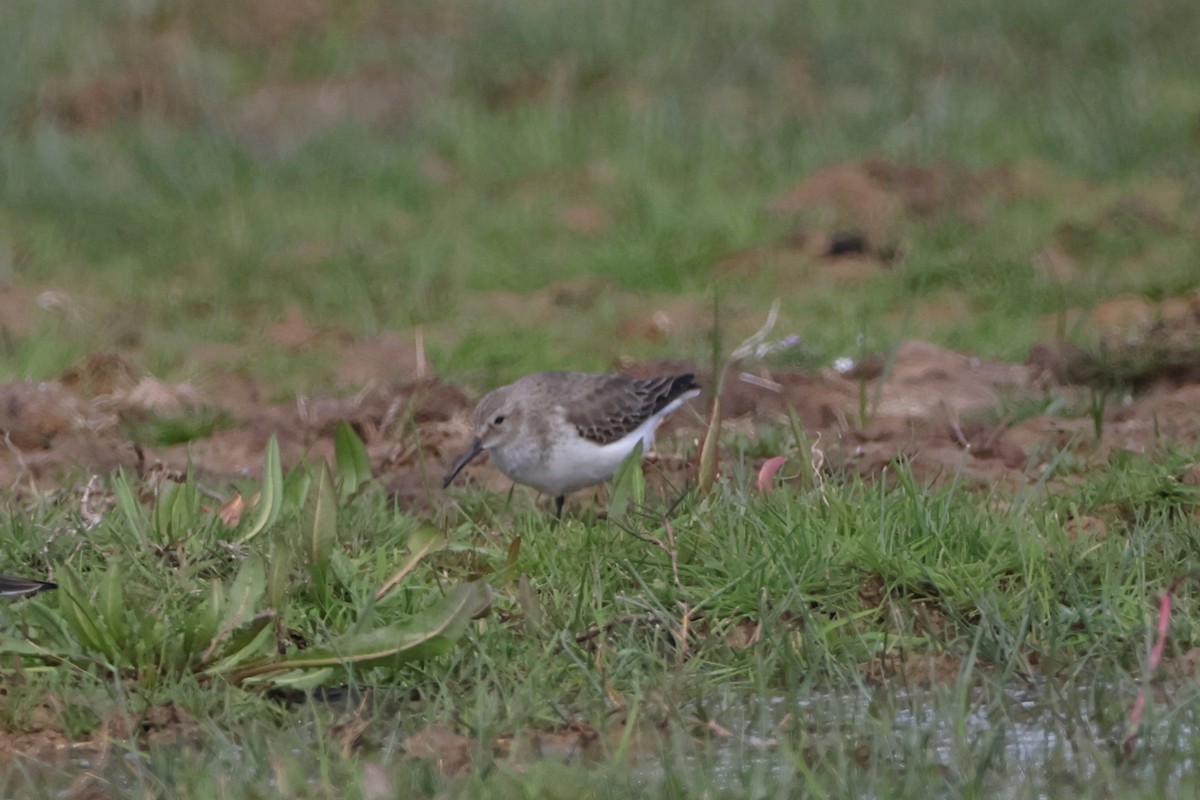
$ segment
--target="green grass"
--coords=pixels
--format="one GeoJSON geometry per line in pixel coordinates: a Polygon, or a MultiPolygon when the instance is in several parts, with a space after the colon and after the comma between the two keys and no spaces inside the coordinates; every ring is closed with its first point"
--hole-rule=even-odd
{"type": "MultiPolygon", "coordinates": [[[[904,797],[933,779],[948,792],[974,787],[1053,785],[1064,750],[1049,742],[1034,746],[1042,767],[1004,746],[1007,737],[1048,735],[1065,715],[1085,753],[1071,756],[1103,777],[1079,779],[1096,791],[1123,775],[1133,790],[1181,779],[1115,755],[1152,632],[1152,603],[1174,576],[1195,571],[1197,493],[1175,477],[1195,450],[1113,462],[1112,470],[1052,496],[987,497],[958,487],[924,491],[902,469],[876,484],[848,483],[756,497],[732,476],[707,498],[685,500],[666,531],[660,516],[634,513],[619,524],[582,517],[556,523],[522,496],[473,498],[440,517],[449,545],[426,556],[401,589],[376,604],[370,598],[424,536],[418,519],[391,508],[377,487],[342,503],[325,568],[303,556],[313,519],[299,504],[297,474],[283,481],[278,521],[241,545],[254,511],[235,530],[222,526],[192,481],[160,493],[143,516],[119,482],[111,486],[117,506],[81,539],[72,504],[10,509],[2,536],[9,564],[53,564],[64,588],[6,609],[10,690],[4,709],[10,731],[40,724],[85,741],[121,715],[174,707],[189,724],[163,726],[182,739],[154,740],[152,723],[142,723],[144,754],[110,767],[116,783],[203,794],[215,767],[242,753],[223,792],[241,797],[269,779],[293,781],[301,796],[322,797],[373,763],[410,792],[550,797],[614,770],[612,789],[646,797],[668,784],[677,795],[880,792],[897,782],[904,797]],[[238,670],[279,651],[292,657],[413,616],[457,585],[480,577],[496,591],[487,614],[469,624],[458,646],[415,664],[358,668],[350,647],[340,668],[267,673],[268,684],[236,678],[238,670]],[[494,742],[562,729],[565,724],[599,732],[600,767],[550,765],[528,754],[511,760],[493,752],[494,742]],[[270,615],[263,637],[241,654],[237,630],[198,625],[217,583],[233,609],[252,561],[269,576],[239,620],[270,615]],[[398,756],[407,737],[436,722],[471,740],[472,767],[454,776],[398,756]],[[877,689],[871,667],[907,657],[916,695],[877,689]],[[350,690],[353,700],[329,703],[316,694],[291,703],[261,690],[271,685],[350,690]],[[1105,538],[1075,537],[1068,521],[1079,514],[1108,515],[1105,538]],[[931,659],[959,677],[924,691],[921,664],[931,659]],[[730,638],[738,626],[760,626],[756,642],[730,638]],[[1047,720],[1023,723],[1027,694],[1047,720]],[[335,742],[353,725],[357,746],[345,753],[335,742]],[[643,766],[631,774],[619,769],[626,757],[643,766]],[[987,714],[989,727],[970,722],[971,713],[987,714]],[[509,545],[518,534],[523,542],[515,561],[509,545]],[[1010,773],[1015,763],[1025,764],[1022,782],[1010,773]],[[774,740],[761,750],[747,735],[774,740]]],[[[1181,765],[1196,701],[1183,686],[1173,691],[1169,718],[1152,705],[1147,747],[1181,765]]],[[[1179,655],[1197,645],[1195,593],[1187,582],[1177,595],[1168,653],[1179,655]]],[[[11,773],[7,796],[25,796],[20,773],[11,773]]]]}
{"type": "MultiPolygon", "coordinates": [[[[1142,9],[1107,0],[1086,9],[1031,0],[958,3],[590,1],[308,4],[289,17],[272,3],[13,1],[0,10],[0,291],[18,299],[0,322],[0,378],[51,380],[92,352],[113,351],[166,382],[196,380],[218,398],[230,374],[254,381],[269,399],[359,390],[337,379],[347,339],[422,334],[433,371],[477,391],[538,368],[608,369],[621,357],[711,361],[715,297],[721,353],[757,328],[774,300],[782,305],[777,335],[801,334],[805,367],[890,350],[908,336],[1011,361],[1058,333],[1090,348],[1099,330],[1087,312],[1114,297],[1143,297],[1151,306],[1197,289],[1196,4],[1172,0],[1142,9]],[[1010,171],[973,202],[902,215],[888,233],[902,256],[849,278],[787,244],[799,229],[835,233],[830,201],[792,220],[768,213],[769,202],[824,166],[875,156],[903,165],[1010,171]],[[266,146],[244,121],[272,91],[365,84],[389,98],[377,118],[357,124],[346,113],[293,148],[266,146]],[[316,332],[311,346],[288,348],[269,333],[295,307],[316,332]],[[1070,262],[1066,275],[1043,275],[1038,257],[1050,248],[1070,262]],[[673,325],[658,337],[636,332],[660,308],[673,325]],[[580,208],[596,227],[572,226],[563,211],[580,208]]],[[[509,498],[456,489],[458,504],[427,519],[395,506],[379,484],[337,494],[336,538],[312,507],[321,490],[298,473],[275,488],[277,517],[246,543],[215,514],[234,489],[192,475],[182,487],[102,476],[84,507],[81,487],[10,498],[0,525],[1,570],[58,576],[62,590],[0,608],[4,730],[96,741],[87,766],[30,754],[0,769],[0,795],[26,798],[66,789],[88,768],[109,795],[379,797],[1184,796],[1194,783],[1197,700],[1185,681],[1168,680],[1135,756],[1117,754],[1153,635],[1155,600],[1176,575],[1195,573],[1197,496],[1183,477],[1200,454],[1184,442],[1145,456],[1051,459],[1058,472],[1011,498],[950,485],[925,491],[899,466],[873,484],[830,478],[820,490],[801,480],[764,498],[752,492],[754,458],[794,450],[787,430],[767,428],[725,440],[734,461],[714,493],[682,502],[667,532],[655,514],[599,522],[589,512],[556,525],[519,489],[509,498]],[[491,611],[466,624],[453,648],[399,664],[345,664],[268,677],[302,690],[286,695],[238,678],[237,669],[412,622],[473,579],[493,587],[491,611]],[[470,741],[471,766],[458,775],[404,752],[410,735],[441,724],[470,741]],[[572,729],[599,735],[588,754],[540,755],[536,738],[572,729]],[[386,599],[373,594],[432,530],[447,536],[386,599]],[[932,661],[952,674],[924,690],[918,664],[932,661]],[[1011,747],[1028,724],[1047,737],[1028,752],[1011,747]],[[392,788],[372,795],[362,781],[375,764],[392,788]],[[879,687],[873,676],[909,656],[904,674],[879,687]],[[1083,516],[1104,521],[1104,536],[1078,532],[1083,516]],[[345,703],[304,691],[348,689],[345,703]],[[165,707],[188,721],[155,726],[165,707]]],[[[157,445],[205,438],[228,420],[208,411],[124,421],[129,438],[157,445]]],[[[1197,645],[1195,585],[1187,581],[1177,595],[1167,656],[1180,657],[1197,645]]],[[[1088,415],[1078,400],[1009,401],[995,417],[1088,415]]],[[[309,123],[282,115],[268,127],[286,141],[309,123]]],[[[1117,377],[1138,374],[1138,358],[1108,365],[1117,377]]]]}
{"type": "MultiPolygon", "coordinates": [[[[880,272],[852,292],[767,266],[763,279],[734,284],[747,308],[783,298],[784,322],[832,355],[848,351],[860,337],[877,350],[905,334],[885,320],[946,291],[963,296],[974,314],[920,334],[984,354],[1018,359],[1044,330],[1031,322],[1121,294],[1168,295],[1194,288],[1195,242],[1186,232],[1197,209],[1189,111],[1198,97],[1189,76],[1191,7],[1178,2],[1144,14],[1107,2],[1086,17],[1034,3],[988,3],[969,12],[942,1],[898,8],[766,2],[750,10],[719,3],[614,2],[473,6],[462,29],[422,6],[395,33],[382,6],[367,2],[317,23],[300,23],[260,42],[228,39],[227,9],[185,3],[162,6],[149,18],[128,17],[120,8],[73,2],[16,4],[6,29],[28,33],[0,64],[12,113],[0,135],[0,237],[16,256],[6,280],[67,290],[83,307],[83,323],[67,332],[48,366],[21,344],[4,356],[9,373],[42,376],[96,347],[123,348],[170,378],[202,372],[187,343],[213,341],[245,345],[255,360],[273,360],[257,335],[291,305],[316,322],[364,336],[424,323],[444,375],[469,375],[499,358],[512,361],[503,378],[530,367],[509,353],[459,344],[463,298],[487,290],[534,291],[568,278],[604,276],[620,289],[702,295],[719,282],[711,267],[736,250],[772,243],[792,227],[761,212],[765,202],[824,164],[876,154],[925,165],[948,159],[977,169],[1014,161],[1043,164],[1034,194],[990,200],[985,224],[966,224],[950,212],[906,225],[907,253],[900,269],[880,272]],[[366,73],[400,75],[425,88],[388,126],[331,128],[283,158],[260,157],[237,132],[238,99],[265,82],[340,80],[366,73]],[[152,32],[188,23],[198,63],[180,60],[162,92],[196,107],[181,120],[158,121],[153,103],[96,132],[65,129],[25,86],[55,86],[52,97],[88,96],[79,70],[87,63],[101,79],[145,66],[154,51],[152,32]],[[1068,223],[1095,233],[1094,244],[1075,254],[1080,272],[1063,285],[1045,285],[1030,263],[1068,223]],[[1148,193],[1171,230],[1136,215],[1113,227],[1102,214],[1123,196],[1148,193]],[[558,210],[582,201],[603,210],[610,223],[592,236],[563,227],[558,210]],[[104,325],[106,305],[119,299],[129,315],[123,330],[104,325]],[[448,182],[428,177],[434,159],[450,170],[448,182]],[[134,44],[119,49],[105,39],[114,28],[134,44]]],[[[468,333],[495,342],[544,330],[548,361],[571,364],[583,346],[556,355],[547,344],[571,334],[575,315],[560,310],[536,319],[475,317],[468,333]]],[[[702,352],[704,332],[690,321],[665,343],[626,342],[595,359],[702,352]]],[[[313,377],[267,375],[291,391],[327,381],[318,369],[313,377]]]]}

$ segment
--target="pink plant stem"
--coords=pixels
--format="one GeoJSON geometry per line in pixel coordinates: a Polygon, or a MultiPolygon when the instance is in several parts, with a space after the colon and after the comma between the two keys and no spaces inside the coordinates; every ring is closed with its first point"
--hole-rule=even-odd
{"type": "Polygon", "coordinates": [[[1183,580],[1183,576],[1177,576],[1172,582],[1160,598],[1155,641],[1148,658],[1147,667],[1142,686],[1131,710],[1129,718],[1126,737],[1123,743],[1123,751],[1126,756],[1131,755],[1136,744],[1147,700],[1149,683],[1160,666],[1166,642],[1173,602],[1173,595],[1183,580]]]}

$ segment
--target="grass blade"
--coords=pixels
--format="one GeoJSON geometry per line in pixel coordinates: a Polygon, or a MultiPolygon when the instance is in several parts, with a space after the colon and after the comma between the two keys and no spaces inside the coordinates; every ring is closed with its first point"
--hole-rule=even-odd
{"type": "Polygon", "coordinates": [[[718,395],[713,401],[713,406],[701,451],[697,486],[699,494],[705,494],[710,491],[715,481],[717,473],[717,465],[718,443],[721,425],[720,404],[720,399],[718,395]]]}

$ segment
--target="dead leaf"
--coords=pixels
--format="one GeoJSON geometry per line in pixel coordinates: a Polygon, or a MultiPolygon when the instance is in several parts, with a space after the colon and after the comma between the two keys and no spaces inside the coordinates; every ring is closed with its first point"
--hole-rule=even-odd
{"type": "Polygon", "coordinates": [[[402,746],[409,757],[434,761],[442,773],[448,775],[459,775],[470,766],[475,745],[473,741],[454,732],[443,726],[433,726],[421,730],[408,737],[402,746]]]}
{"type": "Polygon", "coordinates": [[[232,497],[219,508],[218,514],[222,522],[229,528],[236,528],[238,525],[246,507],[245,501],[240,492],[236,492],[232,497]]]}
{"type": "Polygon", "coordinates": [[[362,794],[365,800],[387,800],[396,796],[396,791],[392,781],[380,765],[374,762],[370,762],[363,765],[360,783],[362,794]]]}
{"type": "Polygon", "coordinates": [[[760,640],[762,631],[762,622],[746,618],[733,625],[726,637],[726,641],[729,646],[736,650],[749,648],[760,640]]]}
{"type": "Polygon", "coordinates": [[[1107,524],[1097,516],[1081,515],[1068,520],[1063,527],[1069,539],[1073,541],[1085,540],[1090,541],[1103,541],[1107,536],[1107,524]]]}
{"type": "Polygon", "coordinates": [[[758,491],[765,494],[770,492],[774,486],[774,477],[786,462],[787,458],[784,456],[776,456],[766,460],[760,469],[757,480],[757,487],[758,491]]]}

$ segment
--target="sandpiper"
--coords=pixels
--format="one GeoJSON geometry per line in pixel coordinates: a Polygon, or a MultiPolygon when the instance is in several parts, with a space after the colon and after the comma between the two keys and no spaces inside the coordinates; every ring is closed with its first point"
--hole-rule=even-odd
{"type": "Polygon", "coordinates": [[[655,431],[663,418],[700,393],[692,373],[641,380],[620,374],[608,375],[573,372],[545,372],[528,375],[485,396],[475,408],[473,421],[476,437],[467,451],[456,461],[442,484],[447,488],[462,469],[480,454],[487,451],[493,464],[509,478],[555,498],[556,512],[560,517],[566,494],[609,480],[640,440],[646,453],[653,449],[655,431]]]}
{"type": "Polygon", "coordinates": [[[49,582],[31,579],[0,573],[0,597],[16,598],[34,594],[43,591],[57,588],[56,584],[49,582]]]}

